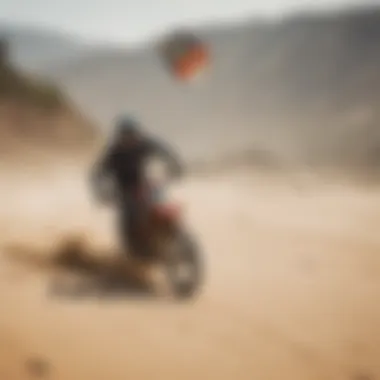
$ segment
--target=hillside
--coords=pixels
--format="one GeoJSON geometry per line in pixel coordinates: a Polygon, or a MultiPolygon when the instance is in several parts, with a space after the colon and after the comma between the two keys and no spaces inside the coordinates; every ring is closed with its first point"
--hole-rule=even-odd
{"type": "Polygon", "coordinates": [[[0,21],[0,35],[8,40],[11,47],[11,59],[13,64],[24,71],[30,71],[39,73],[49,66],[65,62],[69,62],[76,59],[87,52],[91,47],[71,36],[59,32],[35,28],[37,27],[28,27],[9,24],[0,21]]]}
{"type": "Polygon", "coordinates": [[[75,152],[89,149],[96,139],[95,129],[58,88],[47,82],[30,77],[14,68],[4,52],[0,59],[0,153],[3,159],[10,161],[20,159],[25,161],[50,154],[71,155],[75,152]]]}
{"type": "Polygon", "coordinates": [[[376,126],[380,120],[379,110],[380,92],[380,9],[368,9],[332,14],[297,15],[279,22],[253,21],[233,26],[206,28],[197,31],[210,45],[213,55],[213,65],[208,77],[196,86],[185,86],[174,81],[164,69],[152,45],[135,51],[114,49],[94,51],[84,58],[50,70],[49,75],[64,86],[80,105],[106,127],[117,113],[123,110],[132,110],[154,130],[162,133],[181,147],[189,159],[222,155],[227,152],[234,154],[241,149],[265,151],[274,160],[297,166],[309,165],[345,168],[350,171],[376,168],[379,162],[380,129],[376,126]]]}

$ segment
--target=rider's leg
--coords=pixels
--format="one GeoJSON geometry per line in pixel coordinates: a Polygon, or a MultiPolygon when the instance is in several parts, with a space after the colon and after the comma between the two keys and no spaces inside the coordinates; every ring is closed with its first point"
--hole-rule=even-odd
{"type": "Polygon", "coordinates": [[[122,201],[120,205],[118,219],[118,229],[119,241],[122,248],[126,255],[136,255],[139,249],[138,244],[138,233],[137,216],[137,212],[135,202],[131,194],[125,193],[124,192],[122,201]]]}
{"type": "Polygon", "coordinates": [[[126,254],[137,257],[144,256],[146,250],[144,242],[145,238],[143,229],[144,225],[144,220],[143,209],[139,200],[131,196],[125,196],[120,210],[119,221],[119,230],[120,242],[126,254]]]}
{"type": "Polygon", "coordinates": [[[139,250],[139,255],[141,258],[145,258],[149,257],[150,253],[149,243],[148,218],[148,212],[147,203],[145,199],[135,199],[133,218],[134,216],[134,225],[136,228],[136,233],[135,237],[139,250]]]}
{"type": "Polygon", "coordinates": [[[117,226],[119,242],[122,249],[125,254],[129,254],[131,246],[131,237],[132,233],[131,228],[131,224],[130,209],[128,203],[124,202],[123,203],[119,210],[118,221],[118,226],[117,226]]]}
{"type": "Polygon", "coordinates": [[[143,257],[149,256],[150,250],[148,242],[149,238],[149,233],[148,229],[149,221],[149,201],[144,197],[136,197],[134,193],[124,193],[124,198],[122,201],[119,218],[119,227],[120,241],[126,253],[136,256],[143,257]]]}

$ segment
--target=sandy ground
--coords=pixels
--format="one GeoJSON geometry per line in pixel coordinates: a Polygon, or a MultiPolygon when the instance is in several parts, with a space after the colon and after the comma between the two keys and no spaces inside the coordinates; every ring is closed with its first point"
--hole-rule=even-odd
{"type": "Polygon", "coordinates": [[[207,269],[207,280],[199,298],[190,303],[178,304],[161,298],[103,297],[75,297],[55,295],[48,291],[55,271],[28,262],[26,253],[21,260],[11,260],[6,248],[17,243],[40,251],[42,257],[54,240],[73,231],[87,234],[94,245],[109,246],[113,240],[108,213],[94,209],[86,202],[85,189],[72,180],[59,180],[58,173],[50,185],[53,190],[48,194],[40,181],[25,178],[2,184],[2,205],[1,222],[3,247],[0,270],[0,380],[16,380],[37,378],[38,373],[31,370],[34,360],[42,360],[48,364],[48,370],[42,378],[61,380],[151,380],[156,379],[179,380],[195,379],[284,380],[373,380],[380,377],[380,237],[378,230],[380,219],[380,193],[336,186],[309,186],[295,188],[286,183],[263,181],[248,173],[190,180],[173,190],[174,196],[186,204],[187,220],[203,246],[207,269]]]}

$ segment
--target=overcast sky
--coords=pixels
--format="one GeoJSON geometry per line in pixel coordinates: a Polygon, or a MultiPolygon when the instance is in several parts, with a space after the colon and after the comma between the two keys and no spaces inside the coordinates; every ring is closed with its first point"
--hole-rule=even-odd
{"type": "Polygon", "coordinates": [[[156,32],[160,32],[169,27],[183,24],[188,25],[210,21],[226,21],[257,14],[276,15],[301,9],[329,8],[368,2],[380,4],[380,0],[0,0],[0,20],[59,29],[77,34],[88,40],[98,40],[131,43],[140,42],[156,32]]]}

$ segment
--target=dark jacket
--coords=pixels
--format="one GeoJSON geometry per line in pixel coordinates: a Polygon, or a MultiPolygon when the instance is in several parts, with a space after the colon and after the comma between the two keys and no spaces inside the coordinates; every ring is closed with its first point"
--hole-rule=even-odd
{"type": "Polygon", "coordinates": [[[155,156],[166,161],[169,166],[170,173],[175,176],[180,175],[182,171],[182,166],[179,159],[167,145],[152,138],[143,138],[130,147],[127,147],[117,143],[111,145],[95,168],[92,179],[96,182],[102,179],[103,176],[110,176],[115,181],[119,191],[123,192],[134,189],[144,183],[144,170],[148,158],[155,156]]]}

